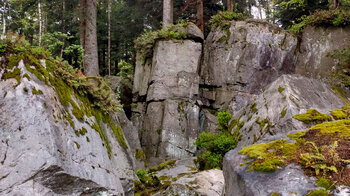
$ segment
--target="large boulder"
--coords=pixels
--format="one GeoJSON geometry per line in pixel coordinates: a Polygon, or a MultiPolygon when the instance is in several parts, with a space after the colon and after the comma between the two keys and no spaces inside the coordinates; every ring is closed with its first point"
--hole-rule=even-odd
{"type": "Polygon", "coordinates": [[[201,83],[204,87],[202,96],[214,102],[212,107],[226,109],[230,108],[232,111],[236,111],[243,107],[253,96],[251,95],[260,93],[263,87],[270,83],[283,74],[287,74],[294,73],[296,60],[295,52],[297,45],[297,38],[290,33],[280,28],[265,21],[251,19],[244,21],[231,21],[230,26],[228,30],[217,30],[210,33],[205,42],[204,54],[204,58],[200,73],[201,83]]]}
{"type": "Polygon", "coordinates": [[[319,27],[307,26],[304,30],[302,36],[300,47],[300,52],[297,63],[296,68],[296,73],[306,76],[325,80],[329,81],[331,73],[337,68],[338,61],[326,55],[337,50],[343,49],[350,46],[350,26],[341,28],[337,27],[319,27]]]}
{"type": "Polygon", "coordinates": [[[330,89],[328,85],[318,80],[304,77],[299,75],[282,75],[275,81],[268,86],[266,88],[263,93],[262,93],[250,102],[247,106],[243,108],[233,116],[233,120],[230,127],[232,132],[238,131],[240,136],[238,147],[250,145],[264,138],[271,138],[269,136],[280,137],[293,130],[301,130],[309,128],[311,124],[306,124],[293,118],[293,116],[300,113],[304,113],[310,108],[318,110],[320,112],[329,114],[329,111],[332,110],[343,107],[345,104],[343,100],[330,89]]]}
{"type": "MultiPolygon", "coordinates": [[[[318,111],[327,114],[332,110],[343,107],[345,104],[341,98],[336,94],[324,83],[318,80],[304,77],[299,75],[283,75],[273,82],[259,95],[251,102],[234,115],[231,124],[231,132],[238,134],[238,144],[236,149],[229,152],[224,156],[223,168],[225,179],[225,191],[226,195],[239,196],[248,195],[257,196],[270,195],[273,193],[277,193],[281,195],[289,195],[292,193],[296,195],[304,195],[310,191],[318,188],[315,183],[315,178],[307,177],[301,167],[293,164],[290,164],[285,167],[279,167],[277,171],[270,173],[265,173],[254,171],[249,171],[247,156],[239,153],[242,148],[254,144],[265,143],[281,139],[291,142],[293,141],[287,137],[287,133],[292,133],[310,128],[313,124],[312,120],[303,122],[294,118],[295,114],[306,113],[311,107],[316,115],[318,111]]],[[[325,120],[331,120],[329,115],[325,120]]]]}
{"type": "Polygon", "coordinates": [[[85,100],[75,94],[73,90],[50,73],[45,71],[45,61],[41,61],[42,65],[30,66],[21,61],[13,68],[6,68],[6,63],[0,71],[0,117],[0,158],[1,162],[0,173],[0,195],[79,195],[84,193],[91,194],[95,193],[117,195],[133,195],[134,167],[134,160],[130,148],[121,131],[118,119],[112,115],[108,117],[102,122],[101,118],[81,111],[88,111],[90,107],[85,100]],[[6,77],[10,73],[18,75],[14,77],[6,77]],[[62,100],[63,96],[69,100],[62,100]]]}

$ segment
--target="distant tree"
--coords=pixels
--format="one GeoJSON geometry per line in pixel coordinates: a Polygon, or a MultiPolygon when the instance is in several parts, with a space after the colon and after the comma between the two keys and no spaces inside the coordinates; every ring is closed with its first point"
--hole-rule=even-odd
{"type": "Polygon", "coordinates": [[[97,41],[97,31],[96,27],[97,15],[97,7],[96,0],[80,0],[79,2],[81,11],[80,16],[80,44],[82,45],[85,52],[85,56],[83,61],[84,73],[87,76],[98,76],[99,74],[98,58],[97,41]]]}
{"type": "Polygon", "coordinates": [[[173,24],[173,16],[174,8],[174,4],[173,0],[163,0],[163,27],[166,27],[170,25],[171,24],[173,24]]]}
{"type": "Polygon", "coordinates": [[[203,33],[204,29],[204,9],[203,0],[197,0],[197,25],[201,30],[203,33]]]}

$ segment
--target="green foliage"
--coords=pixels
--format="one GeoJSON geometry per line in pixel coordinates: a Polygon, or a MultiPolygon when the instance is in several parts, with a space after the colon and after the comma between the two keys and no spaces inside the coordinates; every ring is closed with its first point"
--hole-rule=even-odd
{"type": "Polygon", "coordinates": [[[65,58],[66,59],[70,62],[70,64],[74,66],[75,67],[80,67],[78,68],[82,69],[82,65],[84,54],[84,50],[82,46],[80,45],[73,44],[71,45],[70,45],[63,50],[65,58]]]}
{"type": "Polygon", "coordinates": [[[317,179],[316,182],[317,186],[324,188],[327,190],[332,190],[336,187],[334,187],[334,183],[330,180],[326,178],[322,177],[321,177],[317,179]]]}
{"type": "Polygon", "coordinates": [[[187,38],[187,34],[185,30],[185,28],[191,23],[180,23],[175,25],[170,25],[166,28],[161,29],[157,31],[150,31],[144,30],[144,33],[139,36],[134,42],[136,51],[140,54],[139,60],[145,61],[148,58],[152,57],[153,53],[153,47],[157,40],[182,40],[187,38]]]}
{"type": "Polygon", "coordinates": [[[4,44],[0,39],[0,53],[2,53],[6,52],[7,44],[4,44]]]}
{"type": "Polygon", "coordinates": [[[271,196],[282,196],[278,193],[272,193],[271,196]]]}
{"type": "Polygon", "coordinates": [[[316,189],[318,190],[313,190],[306,194],[305,196],[328,196],[329,194],[329,192],[327,190],[323,189],[316,189]]]}
{"type": "Polygon", "coordinates": [[[117,75],[120,76],[121,80],[121,83],[131,89],[132,89],[133,77],[134,70],[133,65],[130,64],[125,61],[121,61],[118,63],[118,67],[120,71],[117,75]]]}
{"type": "Polygon", "coordinates": [[[226,112],[222,111],[224,112],[219,112],[216,118],[217,118],[218,122],[218,126],[219,130],[223,131],[227,131],[228,127],[228,124],[232,117],[230,113],[228,112],[226,112]]]}
{"type": "Polygon", "coordinates": [[[209,23],[211,27],[211,30],[215,30],[219,28],[219,29],[223,30],[227,30],[230,26],[230,21],[235,20],[244,20],[245,18],[242,13],[238,13],[225,11],[221,11],[216,15],[211,17],[209,23]]]}
{"type": "Polygon", "coordinates": [[[200,170],[205,170],[215,168],[222,168],[222,163],[223,157],[227,152],[236,147],[237,143],[237,138],[235,138],[227,133],[221,132],[218,134],[216,134],[208,132],[202,132],[198,137],[195,143],[194,144],[199,147],[201,148],[201,153],[197,156],[196,163],[199,167],[200,170]]]}
{"type": "Polygon", "coordinates": [[[316,175],[319,175],[320,173],[321,172],[325,174],[328,172],[333,172],[337,173],[338,171],[335,165],[332,164],[334,164],[339,161],[339,156],[335,155],[331,157],[327,157],[327,158],[323,154],[325,150],[329,150],[334,152],[336,147],[337,147],[337,143],[335,141],[332,146],[327,148],[326,146],[319,147],[313,142],[309,141],[305,143],[311,145],[310,152],[306,153],[300,154],[300,164],[307,168],[311,168],[316,171],[316,175]],[[333,159],[329,162],[333,165],[327,164],[327,159],[333,159]]]}
{"type": "Polygon", "coordinates": [[[327,121],[331,121],[332,119],[333,118],[329,115],[324,114],[314,109],[310,109],[304,114],[298,114],[293,116],[293,118],[294,118],[307,124],[314,123],[321,123],[327,121]]]}

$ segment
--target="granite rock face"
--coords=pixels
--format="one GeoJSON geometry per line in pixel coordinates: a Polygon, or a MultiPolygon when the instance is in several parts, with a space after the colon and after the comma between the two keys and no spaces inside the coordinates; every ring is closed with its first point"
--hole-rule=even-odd
{"type": "Polygon", "coordinates": [[[294,73],[296,60],[295,52],[297,45],[297,38],[288,32],[276,26],[261,20],[248,20],[244,21],[231,21],[231,25],[228,31],[217,30],[210,33],[205,42],[203,63],[200,74],[201,80],[201,85],[205,86],[202,90],[202,96],[214,102],[214,108],[229,109],[233,112],[238,110],[246,104],[251,99],[253,95],[261,92],[262,88],[279,77],[280,75],[294,73]]]}
{"type": "Polygon", "coordinates": [[[304,30],[302,36],[302,40],[300,46],[300,53],[296,67],[296,73],[306,76],[324,80],[329,81],[331,73],[336,70],[338,64],[337,60],[327,56],[329,53],[349,47],[350,43],[350,27],[338,28],[340,27],[317,27],[307,26],[304,30]]]}
{"type": "Polygon", "coordinates": [[[305,195],[308,191],[320,188],[315,185],[315,178],[307,177],[301,167],[291,164],[272,173],[265,173],[252,171],[248,171],[248,164],[241,164],[246,162],[246,155],[242,155],[238,153],[242,148],[256,143],[265,143],[284,138],[289,142],[291,139],[287,137],[287,133],[291,133],[308,129],[313,124],[306,124],[293,118],[294,115],[304,113],[311,108],[316,109],[323,113],[329,114],[331,110],[343,107],[345,104],[340,97],[331,90],[328,85],[318,80],[297,75],[282,75],[278,79],[267,86],[265,90],[247,105],[234,115],[232,119],[238,119],[239,123],[232,127],[231,132],[238,132],[240,138],[236,149],[230,151],[224,156],[223,170],[225,178],[225,191],[226,195],[239,196],[251,196],[270,195],[277,192],[281,195],[290,195],[291,191],[297,195],[305,195]]]}
{"type": "Polygon", "coordinates": [[[304,77],[299,75],[282,75],[275,81],[270,84],[263,92],[250,102],[247,106],[243,108],[233,116],[233,119],[239,119],[241,126],[237,125],[232,127],[232,133],[238,129],[241,139],[238,144],[238,147],[250,145],[265,138],[276,137],[283,137],[288,131],[303,130],[312,126],[299,121],[293,118],[293,116],[300,113],[304,113],[311,108],[316,109],[321,112],[329,114],[329,111],[332,110],[343,107],[345,104],[340,97],[333,92],[326,84],[318,80],[304,77]]]}
{"type": "MultiPolygon", "coordinates": [[[[95,117],[84,117],[84,121],[80,121],[73,115],[71,106],[65,108],[59,101],[58,95],[53,87],[39,80],[25,68],[22,60],[17,67],[21,70],[21,83],[16,88],[12,87],[18,82],[12,78],[0,81],[0,158],[1,162],[0,173],[0,195],[79,195],[83,193],[92,194],[133,195],[134,165],[134,160],[128,144],[125,149],[118,141],[111,128],[108,124],[101,123],[101,127],[107,139],[111,151],[110,156],[104,142],[98,132],[91,127],[96,121],[95,117]],[[22,76],[27,73],[31,79],[22,76]],[[39,91],[43,93],[33,93],[34,89],[39,91]],[[66,116],[71,116],[71,120],[67,120],[66,116]],[[85,128],[85,132],[78,132],[85,128]]],[[[121,126],[117,119],[114,115],[112,119],[116,126],[121,126]]],[[[80,102],[76,97],[72,96],[78,106],[80,102]]],[[[3,68],[0,72],[0,79],[4,72],[3,68]]]]}
{"type": "Polygon", "coordinates": [[[182,159],[194,156],[196,149],[193,143],[198,135],[199,108],[195,101],[199,93],[199,77],[198,73],[202,50],[202,44],[198,40],[203,39],[197,35],[200,31],[188,27],[187,30],[192,30],[192,36],[187,40],[158,41],[154,47],[152,60],[147,59],[143,62],[138,61],[135,69],[133,95],[136,106],[132,108],[133,114],[132,120],[134,124],[139,130],[141,145],[146,155],[150,165],[157,165],[165,160],[174,159],[182,159]]]}

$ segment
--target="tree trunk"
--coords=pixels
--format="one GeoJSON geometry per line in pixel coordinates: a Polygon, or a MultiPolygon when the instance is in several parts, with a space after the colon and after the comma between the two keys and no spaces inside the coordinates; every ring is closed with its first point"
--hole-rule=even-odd
{"type": "Polygon", "coordinates": [[[227,10],[231,12],[233,11],[232,0],[227,0],[227,10]]]}
{"type": "Polygon", "coordinates": [[[41,46],[42,38],[42,28],[43,24],[42,17],[41,4],[40,0],[38,2],[38,9],[39,25],[39,47],[41,46]]]}
{"type": "Polygon", "coordinates": [[[98,60],[97,41],[97,28],[96,24],[97,16],[97,7],[96,0],[79,0],[81,10],[80,17],[80,42],[85,51],[85,55],[83,60],[84,74],[87,76],[98,76],[99,74],[98,60]]]}
{"type": "Polygon", "coordinates": [[[6,18],[7,16],[6,15],[7,1],[8,0],[4,0],[3,15],[3,22],[2,37],[1,35],[2,39],[5,35],[6,33],[6,18]]]}
{"type": "Polygon", "coordinates": [[[164,28],[172,24],[173,24],[173,0],[163,0],[163,28],[164,28]]]}
{"type": "MultiPolygon", "coordinates": [[[[62,9],[61,24],[62,24],[61,28],[61,32],[66,34],[65,25],[65,19],[66,5],[65,0],[62,0],[62,9]]],[[[64,40],[64,44],[61,47],[60,51],[60,55],[61,59],[63,57],[63,53],[66,41],[67,40],[64,40]]]]}
{"type": "Polygon", "coordinates": [[[203,33],[204,29],[204,21],[203,17],[204,13],[203,13],[204,11],[203,0],[197,0],[197,25],[201,30],[203,33]]]}
{"type": "Polygon", "coordinates": [[[111,73],[111,0],[108,0],[108,49],[107,54],[108,52],[107,57],[108,74],[110,77],[111,73]]]}

